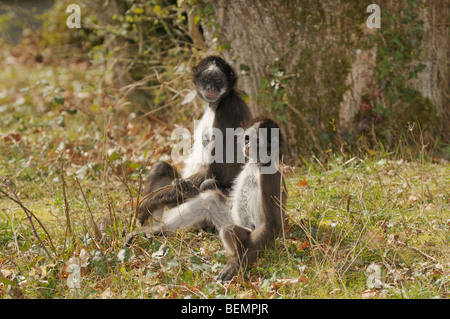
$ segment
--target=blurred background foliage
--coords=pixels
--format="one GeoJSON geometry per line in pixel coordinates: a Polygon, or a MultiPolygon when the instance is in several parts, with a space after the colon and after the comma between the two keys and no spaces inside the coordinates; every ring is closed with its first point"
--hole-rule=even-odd
{"type": "Polygon", "coordinates": [[[221,55],[233,64],[241,78],[240,87],[254,114],[269,114],[281,123],[289,141],[288,160],[298,165],[303,157],[315,156],[325,161],[329,154],[337,152],[345,156],[374,154],[385,152],[426,156],[430,159],[450,158],[448,44],[442,41],[448,34],[449,3],[442,1],[380,1],[382,29],[365,28],[366,8],[372,1],[336,2],[323,0],[313,4],[307,1],[255,1],[250,7],[246,1],[162,0],[122,0],[76,1],[81,9],[81,29],[67,29],[66,20],[70,14],[65,10],[72,1],[2,1],[0,5],[0,31],[3,38],[17,43],[25,31],[38,45],[36,58],[44,62],[57,59],[74,58],[87,61],[101,70],[102,79],[96,88],[115,87],[120,97],[127,99],[125,114],[133,113],[171,128],[176,123],[191,125],[193,119],[201,116],[202,108],[198,101],[185,100],[194,87],[190,79],[190,68],[207,54],[221,55]]]}

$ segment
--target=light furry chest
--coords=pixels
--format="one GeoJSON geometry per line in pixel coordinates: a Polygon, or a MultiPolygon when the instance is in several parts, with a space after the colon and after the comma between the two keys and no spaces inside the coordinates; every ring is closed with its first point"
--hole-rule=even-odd
{"type": "Polygon", "coordinates": [[[252,229],[258,226],[260,222],[259,214],[260,192],[260,176],[258,167],[255,165],[247,164],[237,178],[231,195],[232,211],[232,218],[234,223],[252,229]]]}
{"type": "Polygon", "coordinates": [[[189,155],[186,159],[182,174],[185,179],[201,170],[204,166],[210,163],[209,157],[210,153],[209,149],[211,145],[212,127],[214,122],[215,114],[213,110],[209,107],[207,107],[204,114],[200,120],[194,122],[194,143],[189,155]]]}

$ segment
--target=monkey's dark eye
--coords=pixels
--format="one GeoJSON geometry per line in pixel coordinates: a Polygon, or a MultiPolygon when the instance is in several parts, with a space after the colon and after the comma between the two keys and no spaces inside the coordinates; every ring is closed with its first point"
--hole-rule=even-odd
{"type": "Polygon", "coordinates": [[[248,143],[250,138],[249,135],[246,135],[245,138],[245,143],[248,143]]]}
{"type": "Polygon", "coordinates": [[[218,87],[222,87],[224,85],[224,81],[221,79],[216,79],[215,81],[215,85],[218,87]]]}

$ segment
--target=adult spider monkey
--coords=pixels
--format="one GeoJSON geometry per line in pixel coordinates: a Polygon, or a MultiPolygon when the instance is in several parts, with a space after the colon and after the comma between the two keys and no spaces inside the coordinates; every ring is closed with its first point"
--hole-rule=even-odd
{"type": "Polygon", "coordinates": [[[208,224],[219,230],[220,237],[226,249],[230,256],[226,265],[218,277],[218,281],[229,281],[236,275],[239,270],[245,269],[248,263],[255,261],[264,249],[273,243],[281,231],[287,195],[284,179],[278,169],[278,164],[281,158],[280,151],[281,134],[278,125],[273,121],[267,118],[260,118],[252,121],[244,132],[245,140],[244,152],[249,161],[244,167],[235,180],[229,197],[224,196],[220,190],[208,190],[180,205],[165,212],[160,223],[153,226],[151,231],[154,235],[170,233],[181,227],[194,227],[198,225],[208,224]]]}
{"type": "MultiPolygon", "coordinates": [[[[250,110],[247,105],[242,99],[236,89],[237,75],[231,66],[221,58],[214,56],[209,56],[201,61],[198,65],[193,68],[193,80],[199,96],[209,104],[194,134],[194,148],[187,160],[189,164],[184,167],[182,175],[176,168],[165,162],[160,162],[154,165],[147,177],[144,193],[145,198],[139,209],[138,219],[142,226],[152,214],[155,219],[161,219],[162,209],[165,205],[176,205],[191,197],[199,194],[199,190],[209,189],[216,187],[226,193],[242,167],[243,163],[239,163],[236,159],[238,155],[234,135],[232,140],[234,159],[232,163],[226,161],[227,155],[231,150],[223,147],[223,155],[211,162],[202,157],[205,152],[216,150],[216,146],[227,146],[226,128],[236,129],[240,127],[251,118],[250,110]],[[211,141],[211,132],[214,128],[222,132],[222,138],[215,135],[211,141]]],[[[145,228],[139,232],[146,232],[145,228]]]]}

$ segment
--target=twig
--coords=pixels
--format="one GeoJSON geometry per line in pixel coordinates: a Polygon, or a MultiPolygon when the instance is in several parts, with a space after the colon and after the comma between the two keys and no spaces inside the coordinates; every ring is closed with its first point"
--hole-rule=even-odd
{"type": "MultiPolygon", "coordinates": [[[[107,201],[108,199],[108,205],[109,217],[112,223],[113,227],[113,231],[116,238],[120,237],[119,236],[119,232],[117,228],[118,223],[116,214],[115,213],[112,207],[112,201],[110,197],[108,195],[107,201]]],[[[106,223],[105,225],[105,231],[106,229],[106,223]]]]}
{"type": "Polygon", "coordinates": [[[135,210],[133,215],[131,217],[131,225],[132,229],[131,230],[135,228],[136,223],[138,215],[140,204],[139,206],[140,199],[140,195],[142,187],[142,175],[143,171],[147,166],[150,159],[154,153],[154,151],[152,151],[152,152],[148,157],[145,164],[144,165],[141,169],[138,176],[139,176],[139,187],[137,195],[136,204],[135,210]]]}
{"type": "Polygon", "coordinates": [[[50,243],[53,251],[56,255],[56,250],[51,239],[51,237],[44,226],[36,216],[27,208],[23,204],[20,200],[17,194],[14,190],[5,179],[1,175],[0,178],[3,182],[8,188],[14,196],[14,198],[12,197],[1,189],[0,188],[0,192],[6,196],[9,199],[13,201],[19,205],[25,213],[31,225],[33,233],[39,242],[45,252],[49,258],[53,259],[53,258],[46,248],[44,244],[38,234],[35,227],[33,222],[32,217],[36,219],[36,220],[44,231],[45,232],[50,243]]]}
{"type": "Polygon", "coordinates": [[[405,243],[398,240],[396,240],[397,243],[408,248],[410,248],[414,250],[422,255],[427,258],[433,261],[433,262],[437,262],[437,260],[433,257],[429,255],[417,248],[409,245],[405,243]]]}
{"type": "Polygon", "coordinates": [[[101,233],[95,221],[93,214],[91,210],[88,202],[84,192],[81,186],[77,177],[75,179],[78,186],[82,194],[84,200],[87,206],[89,213],[89,214],[91,221],[92,226],[94,230],[94,234],[97,240],[100,240],[101,238],[101,233]]]}
{"type": "Polygon", "coordinates": [[[350,195],[348,195],[347,200],[347,205],[346,207],[347,213],[350,213],[350,204],[352,196],[350,195]]]}
{"type": "MultiPolygon", "coordinates": [[[[280,188],[278,204],[280,208],[281,212],[281,217],[280,215],[281,220],[281,224],[283,240],[283,241],[289,260],[291,256],[288,248],[286,245],[286,240],[285,225],[284,221],[285,217],[285,207],[283,207],[283,195],[286,194],[285,191],[287,192],[287,190],[285,190],[285,186],[283,182],[283,178],[282,169],[278,167],[278,170],[280,174],[280,188]]],[[[275,201],[276,197],[272,199],[275,201]]],[[[282,164],[283,162],[283,157],[282,159],[282,164]]]]}
{"type": "Polygon", "coordinates": [[[108,159],[107,162],[108,165],[111,169],[113,173],[120,181],[126,188],[128,192],[130,200],[130,203],[132,211],[134,211],[133,195],[131,190],[127,183],[119,174],[111,164],[111,163],[108,159]]]}
{"type": "Polygon", "coordinates": [[[65,186],[64,171],[64,163],[61,157],[61,178],[63,194],[65,206],[65,214],[67,225],[68,230],[71,237],[73,236],[71,225],[69,211],[69,205],[67,199],[65,186]]]}

